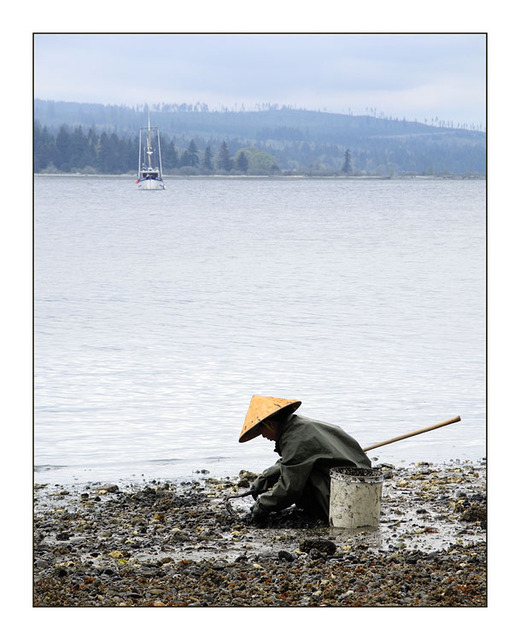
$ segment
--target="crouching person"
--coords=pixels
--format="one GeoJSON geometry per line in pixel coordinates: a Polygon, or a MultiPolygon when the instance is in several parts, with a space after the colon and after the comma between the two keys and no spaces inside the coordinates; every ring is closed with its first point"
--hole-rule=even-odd
{"type": "Polygon", "coordinates": [[[329,520],[330,479],[329,472],[332,467],[345,466],[371,469],[371,462],[355,439],[338,426],[294,414],[300,405],[301,401],[253,395],[240,436],[238,442],[246,442],[260,435],[276,443],[275,452],[280,455],[280,459],[260,475],[253,484],[254,496],[256,500],[253,510],[253,517],[258,521],[264,519],[269,512],[276,511],[295,505],[304,510],[309,516],[329,520]]]}

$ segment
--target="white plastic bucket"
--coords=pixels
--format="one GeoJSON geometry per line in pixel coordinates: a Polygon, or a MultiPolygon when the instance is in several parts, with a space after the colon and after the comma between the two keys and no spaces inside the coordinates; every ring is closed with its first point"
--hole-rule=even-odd
{"type": "Polygon", "coordinates": [[[331,483],[330,488],[329,521],[330,526],[349,529],[368,528],[377,528],[379,524],[381,508],[383,477],[381,470],[377,469],[366,469],[347,467],[337,467],[330,470],[331,483]]]}

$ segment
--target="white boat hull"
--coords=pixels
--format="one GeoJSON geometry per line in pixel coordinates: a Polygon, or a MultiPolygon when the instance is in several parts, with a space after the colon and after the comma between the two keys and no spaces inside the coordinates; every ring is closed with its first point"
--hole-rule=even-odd
{"type": "Polygon", "coordinates": [[[144,179],[146,180],[141,180],[137,182],[138,189],[145,190],[164,190],[165,188],[163,181],[158,179],[144,179]]]}

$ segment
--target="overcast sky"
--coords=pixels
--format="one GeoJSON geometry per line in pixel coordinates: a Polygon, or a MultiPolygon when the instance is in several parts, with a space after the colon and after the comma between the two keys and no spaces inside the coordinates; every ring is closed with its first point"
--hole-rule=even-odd
{"type": "Polygon", "coordinates": [[[370,109],[388,116],[421,120],[435,118],[466,124],[485,125],[486,91],[486,42],[483,34],[306,35],[294,34],[279,35],[97,34],[36,34],[34,38],[34,97],[43,99],[132,105],[162,103],[205,103],[211,108],[254,108],[257,104],[267,103],[363,115],[370,109]]]}

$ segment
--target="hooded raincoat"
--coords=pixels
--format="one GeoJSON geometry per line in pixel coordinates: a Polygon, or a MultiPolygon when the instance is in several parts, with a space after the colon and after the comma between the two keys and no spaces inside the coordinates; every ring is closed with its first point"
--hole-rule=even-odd
{"type": "Polygon", "coordinates": [[[329,514],[330,482],[329,471],[332,467],[345,466],[371,468],[371,463],[357,441],[337,426],[292,414],[283,425],[274,450],[282,456],[273,466],[265,470],[253,484],[253,489],[259,493],[272,487],[272,491],[259,496],[253,508],[254,517],[261,517],[270,511],[277,511],[295,504],[317,516],[328,520],[329,514]]]}

